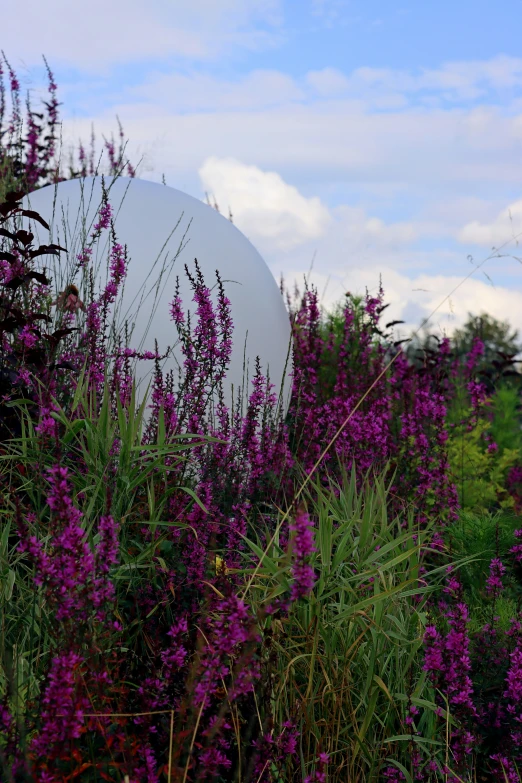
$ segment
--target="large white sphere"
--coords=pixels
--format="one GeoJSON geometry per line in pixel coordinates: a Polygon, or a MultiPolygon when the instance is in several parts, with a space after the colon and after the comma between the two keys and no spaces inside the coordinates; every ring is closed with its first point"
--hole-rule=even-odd
{"type": "MultiPolygon", "coordinates": [[[[291,330],[288,315],[278,286],[271,272],[255,248],[237,228],[210,206],[174,188],[143,180],[120,177],[104,179],[113,211],[117,241],[126,246],[130,260],[124,288],[115,315],[115,325],[121,330],[126,319],[133,328],[130,347],[143,351],[153,351],[156,338],[160,354],[173,345],[172,355],[162,363],[165,372],[173,368],[175,377],[183,359],[176,329],[171,319],[169,305],[175,294],[176,276],[179,276],[183,310],[191,313],[192,328],[196,325],[193,293],[184,268],[186,263],[191,274],[195,273],[194,258],[198,262],[208,288],[212,289],[213,302],[217,302],[216,269],[218,270],[231,303],[233,325],[231,362],[224,384],[225,401],[230,408],[233,393],[235,402],[241,386],[243,408],[251,392],[256,356],[260,358],[263,374],[268,372],[285,415],[288,408],[291,389],[291,330]]],[[[47,265],[57,292],[63,291],[71,279],[76,256],[97,220],[97,213],[102,201],[102,177],[68,180],[40,189],[26,197],[23,206],[39,213],[50,224],[50,232],[32,220],[31,227],[40,243],[54,242],[68,249],[58,260],[46,255],[40,262],[47,265]]],[[[92,257],[98,286],[103,286],[107,279],[109,232],[105,231],[92,257]]],[[[136,363],[136,376],[142,395],[153,375],[154,361],[141,361],[136,363]]],[[[75,282],[80,289],[80,299],[86,298],[86,281],[77,276],[75,282]]]]}

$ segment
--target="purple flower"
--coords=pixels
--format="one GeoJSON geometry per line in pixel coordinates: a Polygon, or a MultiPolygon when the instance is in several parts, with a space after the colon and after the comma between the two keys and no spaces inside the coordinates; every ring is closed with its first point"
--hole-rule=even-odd
{"type": "Polygon", "coordinates": [[[312,591],[315,581],[315,575],[313,567],[308,564],[307,559],[316,551],[313,534],[313,524],[304,508],[301,508],[296,515],[294,522],[290,526],[291,535],[292,569],[292,575],[293,579],[290,600],[295,601],[307,595],[312,591]]]}
{"type": "Polygon", "coordinates": [[[108,202],[104,202],[98,212],[99,218],[98,222],[94,226],[93,230],[94,234],[98,234],[102,230],[106,229],[110,226],[110,222],[112,217],[112,207],[108,202]]]}
{"type": "Polygon", "coordinates": [[[506,568],[499,558],[492,558],[490,565],[490,572],[486,582],[486,592],[493,598],[498,598],[502,592],[503,586],[502,578],[506,571],[506,568]]]}
{"type": "Polygon", "coordinates": [[[480,357],[484,356],[485,351],[485,347],[483,341],[478,337],[474,337],[472,347],[467,356],[465,366],[469,373],[473,371],[480,357]]]}
{"type": "MultiPolygon", "coordinates": [[[[510,549],[510,553],[514,555],[515,562],[519,563],[522,562],[522,540],[521,543],[518,543],[510,549]]],[[[518,539],[522,539],[522,529],[517,529],[519,530],[514,531],[514,536],[518,539]]]]}
{"type": "Polygon", "coordinates": [[[24,537],[19,545],[20,551],[27,551],[35,563],[35,583],[45,587],[49,603],[54,608],[56,619],[60,622],[80,623],[87,622],[92,615],[102,621],[105,617],[104,606],[114,600],[114,587],[108,576],[110,567],[118,562],[118,527],[111,516],[101,517],[98,528],[100,540],[94,552],[87,543],[85,531],[81,526],[82,513],[72,504],[67,469],[57,465],[47,472],[52,491],[46,500],[51,511],[50,530],[51,534],[48,550],[44,549],[42,542],[33,535],[29,535],[27,530],[21,531],[24,537]]]}
{"type": "Polygon", "coordinates": [[[329,754],[323,752],[319,752],[317,763],[315,770],[311,774],[306,776],[303,783],[326,783],[326,768],[329,762],[329,754]]]}
{"type": "Polygon", "coordinates": [[[517,646],[510,655],[510,666],[506,678],[507,686],[504,695],[511,703],[512,707],[512,711],[518,707],[520,710],[522,719],[522,644],[519,642],[517,646]]]}
{"type": "Polygon", "coordinates": [[[83,661],[81,656],[73,652],[59,654],[53,659],[42,698],[42,708],[40,714],[42,725],[41,729],[31,742],[31,750],[35,755],[37,759],[43,759],[51,755],[53,746],[60,745],[69,740],[79,738],[84,728],[84,713],[88,711],[89,702],[86,697],[78,695],[78,677],[77,672],[83,661]]]}

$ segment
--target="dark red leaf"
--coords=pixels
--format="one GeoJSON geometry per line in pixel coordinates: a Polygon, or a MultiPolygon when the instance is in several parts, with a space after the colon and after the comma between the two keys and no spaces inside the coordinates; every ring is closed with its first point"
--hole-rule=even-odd
{"type": "Polygon", "coordinates": [[[48,323],[52,323],[52,318],[44,314],[32,314],[30,315],[30,319],[31,321],[40,320],[44,320],[48,323]]]}
{"type": "Polygon", "coordinates": [[[52,246],[42,245],[36,250],[30,252],[28,256],[32,259],[42,255],[59,255],[59,251],[53,248],[52,246]]]}
{"type": "Polygon", "coordinates": [[[0,228],[0,236],[3,236],[15,241],[17,240],[17,235],[3,228],[0,228]]]}
{"type": "Polygon", "coordinates": [[[64,369],[73,370],[75,369],[73,365],[69,362],[65,361],[64,362],[60,362],[56,364],[54,364],[54,363],[50,365],[50,369],[64,369]]]}
{"type": "Polygon", "coordinates": [[[25,217],[31,218],[35,220],[45,227],[46,229],[50,228],[49,224],[35,211],[31,210],[22,209],[21,212],[25,217]]]}
{"type": "Polygon", "coordinates": [[[14,203],[7,202],[0,204],[0,214],[6,216],[12,213],[14,214],[22,210],[14,203]]]}
{"type": "Polygon", "coordinates": [[[9,191],[5,196],[6,201],[9,202],[16,202],[21,200],[25,195],[26,194],[22,191],[9,191]]]}
{"type": "Polygon", "coordinates": [[[8,283],[2,283],[1,285],[11,290],[16,290],[19,286],[24,284],[24,279],[18,276],[13,277],[8,283]]]}
{"type": "Polygon", "coordinates": [[[71,328],[66,328],[57,330],[50,336],[58,340],[67,335],[70,334],[75,331],[77,331],[80,329],[77,327],[69,327],[71,328]]]}
{"type": "Polygon", "coordinates": [[[26,246],[31,243],[34,238],[33,234],[21,228],[16,234],[16,238],[20,241],[26,246]]]}
{"type": "Polygon", "coordinates": [[[35,271],[31,271],[24,276],[24,280],[34,279],[43,284],[46,285],[50,284],[50,280],[43,274],[35,271]]]}

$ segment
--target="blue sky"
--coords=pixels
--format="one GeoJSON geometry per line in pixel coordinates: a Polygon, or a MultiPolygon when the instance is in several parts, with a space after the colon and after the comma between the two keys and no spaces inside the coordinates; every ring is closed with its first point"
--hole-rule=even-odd
{"type": "MultiPolygon", "coordinates": [[[[423,2],[371,0],[204,0],[92,0],[79,15],[79,2],[27,0],[23,15],[11,6],[3,23],[2,47],[26,86],[38,96],[44,83],[41,62],[42,47],[59,83],[65,146],[89,137],[92,122],[99,140],[117,129],[116,114],[122,121],[132,162],[144,156],[139,172],[143,178],[166,182],[201,199],[208,190],[258,248],[276,277],[301,280],[315,257],[311,276],[328,308],[347,290],[375,289],[381,274],[393,317],[402,317],[414,328],[472,268],[469,255],[478,263],[506,241],[505,254],[522,255],[510,235],[522,231],[522,59],[520,52],[521,6],[513,0],[495,5],[488,0],[423,2]]],[[[522,330],[522,263],[510,257],[492,258],[481,270],[438,310],[431,327],[451,331],[471,310],[508,318],[522,330]]]]}

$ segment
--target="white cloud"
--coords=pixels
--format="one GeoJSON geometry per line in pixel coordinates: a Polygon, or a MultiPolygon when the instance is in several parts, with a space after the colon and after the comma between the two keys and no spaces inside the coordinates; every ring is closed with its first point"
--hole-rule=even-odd
{"type": "Polygon", "coordinates": [[[345,206],[333,210],[334,221],[320,241],[306,243],[297,250],[284,253],[270,253],[265,257],[276,278],[283,272],[289,290],[293,289],[294,279],[302,286],[303,275],[309,273],[312,256],[313,266],[309,279],[317,287],[323,306],[328,310],[341,301],[346,290],[361,295],[367,290],[376,293],[381,277],[387,301],[391,306],[387,309],[386,321],[405,320],[405,324],[397,328],[397,337],[407,336],[411,330],[419,328],[423,320],[430,315],[429,328],[440,334],[445,331],[449,334],[466,321],[469,313],[487,312],[499,319],[507,319],[522,332],[522,269],[514,259],[505,260],[489,257],[487,252],[471,266],[466,251],[448,250],[419,246],[418,240],[444,235],[444,223],[424,221],[384,222],[360,208],[345,206]]]}
{"type": "MultiPolygon", "coordinates": [[[[522,292],[512,290],[502,287],[495,287],[479,279],[466,279],[462,277],[424,274],[411,279],[398,277],[392,282],[401,303],[400,309],[402,317],[413,304],[422,309],[425,318],[433,313],[430,323],[439,324],[450,332],[465,322],[469,313],[478,313],[486,311],[496,318],[502,319],[506,318],[522,326],[522,292]]],[[[420,323],[410,325],[418,327],[420,323]]]]}
{"type": "Polygon", "coordinates": [[[363,89],[376,89],[412,93],[428,90],[440,91],[446,99],[472,100],[483,95],[487,89],[499,91],[522,85],[522,58],[498,55],[487,60],[444,62],[439,68],[431,69],[422,68],[417,74],[410,71],[386,68],[358,67],[348,77],[345,87],[353,93],[358,93],[363,89]]]}
{"type": "Polygon", "coordinates": [[[462,93],[468,90],[473,90],[480,85],[489,86],[495,89],[502,89],[522,85],[522,58],[512,57],[504,55],[498,55],[488,60],[484,60],[453,62],[445,63],[440,69],[425,70],[419,80],[419,86],[440,89],[453,89],[462,93]]]}
{"type": "Polygon", "coordinates": [[[318,71],[309,71],[306,75],[306,80],[316,93],[322,96],[331,96],[346,92],[349,87],[349,82],[347,78],[342,72],[337,69],[331,68],[325,68],[318,71]]]}
{"type": "Polygon", "coordinates": [[[202,187],[215,198],[222,211],[225,206],[232,208],[235,225],[253,241],[259,240],[279,249],[286,250],[296,247],[307,241],[321,237],[332,220],[328,210],[317,198],[305,198],[293,185],[287,184],[277,172],[265,171],[253,165],[247,165],[235,159],[211,157],[205,160],[199,171],[202,187]]]}
{"type": "MultiPolygon", "coordinates": [[[[444,330],[449,334],[455,329],[463,325],[467,319],[469,313],[478,314],[485,312],[500,320],[507,320],[515,327],[522,331],[522,291],[501,286],[493,286],[479,279],[470,278],[464,282],[462,277],[423,274],[413,279],[397,279],[393,281],[396,291],[396,301],[400,301],[399,313],[403,317],[412,309],[412,305],[416,305],[424,318],[434,313],[429,323],[434,327],[444,330]],[[416,291],[412,289],[426,289],[416,291]]],[[[420,322],[409,324],[418,329],[420,322]]],[[[383,275],[385,286],[387,274],[383,275]]]]}
{"type": "Polygon", "coordinates": [[[488,60],[446,62],[434,69],[407,70],[361,66],[348,73],[329,67],[308,72],[304,79],[315,95],[323,98],[340,97],[363,100],[368,107],[385,109],[405,106],[414,98],[422,104],[436,108],[445,102],[456,103],[474,101],[490,92],[497,93],[522,87],[522,58],[499,55],[488,60]]]}
{"type": "Polygon", "coordinates": [[[500,286],[493,286],[479,279],[469,279],[462,283],[463,277],[423,274],[410,277],[386,265],[365,264],[354,266],[346,277],[342,287],[332,285],[332,279],[323,271],[295,266],[286,270],[284,275],[287,289],[292,293],[294,280],[303,292],[303,275],[316,287],[323,307],[328,310],[343,300],[343,294],[347,291],[357,294],[364,294],[367,289],[372,293],[377,293],[380,278],[384,287],[385,302],[389,303],[383,323],[399,320],[406,321],[403,325],[395,327],[396,338],[407,337],[415,330],[419,330],[424,320],[430,317],[425,327],[432,333],[449,335],[467,321],[469,313],[478,314],[485,312],[500,320],[507,320],[522,333],[522,291],[500,286]]]}
{"type": "Polygon", "coordinates": [[[349,0],[311,0],[311,10],[312,16],[320,19],[326,27],[332,27],[334,23],[338,23],[343,21],[343,12],[348,5],[349,0]]]}
{"type": "Polygon", "coordinates": [[[370,245],[375,248],[386,246],[392,248],[398,244],[403,245],[409,244],[418,238],[418,229],[412,222],[401,222],[386,224],[381,218],[366,215],[365,209],[343,205],[334,209],[339,226],[342,231],[344,245],[348,242],[355,243],[361,248],[370,245]]]}
{"type": "MultiPolygon", "coordinates": [[[[494,108],[484,113],[480,124],[469,123],[469,111],[416,110],[365,115],[364,107],[351,105],[341,101],[308,105],[288,104],[265,110],[221,110],[180,114],[165,107],[159,100],[154,102],[116,104],[109,112],[92,118],[98,133],[107,133],[115,127],[114,116],[119,115],[132,145],[147,146],[161,134],[161,146],[155,154],[155,167],[178,178],[181,170],[196,171],[208,156],[247,160],[263,169],[279,171],[286,177],[303,178],[309,183],[318,182],[343,183],[353,186],[395,184],[399,187],[444,188],[454,193],[456,187],[469,194],[470,188],[507,186],[518,184],[522,179],[518,134],[521,118],[505,116],[494,108]]],[[[89,138],[91,119],[65,123],[67,138],[89,138]]]]}
{"type": "Polygon", "coordinates": [[[145,99],[149,101],[155,100],[165,108],[169,107],[180,113],[222,110],[222,111],[237,110],[247,111],[252,109],[259,110],[280,105],[287,105],[294,101],[303,101],[306,95],[293,78],[279,71],[271,70],[253,70],[241,78],[229,82],[207,74],[193,73],[189,75],[174,73],[149,73],[145,81],[138,86],[126,90],[126,97],[145,99]]]}
{"type": "Polygon", "coordinates": [[[187,4],[173,3],[168,0],[149,0],[145,7],[140,0],[90,0],[88,7],[82,9],[68,0],[26,0],[23,14],[14,3],[2,10],[2,35],[11,48],[13,65],[20,60],[30,65],[41,63],[41,49],[43,44],[55,64],[63,64],[93,72],[104,72],[109,65],[136,62],[146,59],[179,58],[209,60],[233,48],[256,50],[274,45],[281,41],[281,0],[224,0],[218,3],[213,0],[191,0],[187,4]],[[42,29],[46,37],[42,41],[42,29]]]}
{"type": "Polygon", "coordinates": [[[498,248],[510,239],[514,241],[514,237],[518,237],[518,241],[522,241],[522,199],[516,201],[500,212],[492,222],[480,222],[476,220],[467,223],[460,231],[457,238],[459,242],[498,248]]]}

